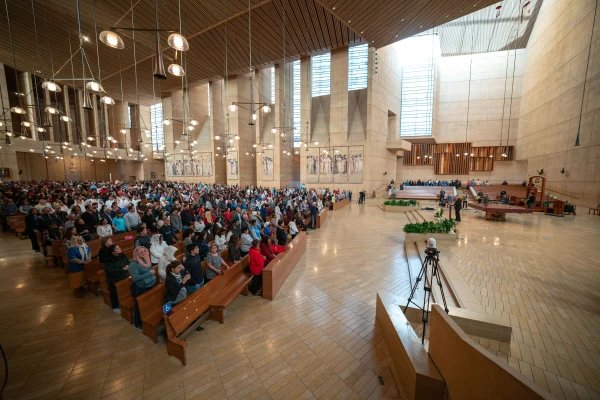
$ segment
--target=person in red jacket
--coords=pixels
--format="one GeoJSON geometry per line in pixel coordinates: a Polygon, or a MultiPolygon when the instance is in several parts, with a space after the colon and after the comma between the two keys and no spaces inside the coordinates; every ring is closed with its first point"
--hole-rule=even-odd
{"type": "Polygon", "coordinates": [[[256,239],[252,241],[251,246],[249,250],[249,266],[250,270],[253,275],[253,279],[250,288],[250,292],[255,296],[262,294],[262,272],[264,268],[264,264],[266,257],[261,254],[259,245],[260,241],[256,239]]]}
{"type": "Polygon", "coordinates": [[[282,246],[278,244],[278,241],[276,237],[272,237],[271,240],[270,248],[274,255],[275,254],[276,255],[280,253],[284,252],[288,249],[287,248],[286,246],[282,246]]]}
{"type": "Polygon", "coordinates": [[[263,235],[260,247],[261,254],[266,257],[265,262],[265,266],[269,264],[269,262],[275,258],[276,256],[271,249],[268,236],[263,235]]]}

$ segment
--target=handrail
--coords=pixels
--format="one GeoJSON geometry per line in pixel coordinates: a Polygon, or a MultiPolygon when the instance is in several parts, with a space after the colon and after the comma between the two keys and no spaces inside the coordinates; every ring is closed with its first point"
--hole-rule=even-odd
{"type": "Polygon", "coordinates": [[[550,191],[554,193],[563,194],[561,195],[567,196],[578,200],[581,198],[573,196],[568,194],[557,191],[550,188],[546,188],[546,195],[547,194],[548,194],[547,192],[550,191]]]}

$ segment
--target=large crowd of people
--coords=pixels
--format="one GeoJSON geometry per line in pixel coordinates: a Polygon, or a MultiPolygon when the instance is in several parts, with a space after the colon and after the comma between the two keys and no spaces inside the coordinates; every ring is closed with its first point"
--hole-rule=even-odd
{"type": "MultiPolygon", "coordinates": [[[[120,313],[115,284],[130,275],[132,279],[132,295],[136,297],[151,289],[156,281],[155,272],[166,287],[166,300],[176,304],[218,275],[227,273],[228,267],[226,261],[237,262],[249,254],[249,269],[254,276],[250,289],[253,295],[261,295],[262,285],[261,271],[278,254],[286,250],[287,243],[301,231],[315,228],[317,215],[324,208],[347,197],[350,201],[353,193],[323,188],[313,189],[290,187],[275,189],[252,186],[242,187],[217,184],[196,184],[152,180],[127,183],[95,182],[17,182],[0,184],[0,206],[3,231],[7,229],[7,217],[25,213],[25,233],[31,241],[32,250],[52,256],[52,241],[62,241],[67,250],[69,281],[76,297],[83,297],[86,281],[83,266],[92,262],[92,255],[86,243],[94,239],[101,239],[101,246],[97,256],[104,267],[113,310],[120,313]],[[112,242],[113,235],[129,231],[134,239],[133,257],[131,261],[117,243],[112,242]],[[175,255],[179,243],[186,253],[182,262],[178,261],[175,255]],[[230,260],[223,260],[219,252],[227,248],[230,260]],[[42,243],[36,239],[36,232],[41,233],[42,243]],[[201,268],[202,261],[206,261],[206,273],[201,268]]],[[[137,307],[134,314],[134,326],[142,327],[137,307]]]]}

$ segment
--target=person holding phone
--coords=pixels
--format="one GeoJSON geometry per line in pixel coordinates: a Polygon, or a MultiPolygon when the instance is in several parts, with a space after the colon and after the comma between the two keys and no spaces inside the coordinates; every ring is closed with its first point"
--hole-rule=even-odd
{"type": "Polygon", "coordinates": [[[191,287],[196,286],[196,284],[189,272],[186,272],[180,262],[176,260],[167,265],[166,272],[165,286],[166,288],[165,297],[166,301],[170,302],[174,305],[180,302],[186,298],[188,293],[186,287],[191,287]]]}

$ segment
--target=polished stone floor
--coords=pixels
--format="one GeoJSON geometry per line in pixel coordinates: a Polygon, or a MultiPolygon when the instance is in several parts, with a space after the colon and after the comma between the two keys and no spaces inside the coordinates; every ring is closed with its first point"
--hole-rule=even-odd
{"type": "MultiPolygon", "coordinates": [[[[177,359],[168,357],[164,343],[155,344],[104,305],[102,299],[89,293],[84,299],[73,299],[64,271],[47,268],[39,255],[29,251],[30,242],[5,235],[0,236],[0,341],[9,359],[9,381],[4,393],[4,399],[60,398],[89,399],[111,398],[128,399],[288,398],[371,399],[400,397],[388,351],[374,321],[375,294],[379,290],[406,297],[409,290],[407,264],[404,256],[402,226],[408,222],[404,214],[384,213],[378,207],[353,205],[331,214],[323,229],[309,233],[307,250],[275,301],[239,296],[227,311],[225,324],[208,322],[205,331],[188,337],[188,367],[182,367],[177,359]]],[[[458,270],[466,284],[459,289],[470,307],[486,313],[509,315],[515,332],[510,346],[481,339],[481,344],[559,398],[600,398],[600,263],[597,259],[600,242],[600,217],[582,215],[560,218],[538,215],[509,215],[506,222],[487,222],[471,211],[465,211],[459,229],[460,240],[452,244],[438,244],[445,260],[458,270]]],[[[429,219],[433,213],[422,212],[429,219]]]]}

